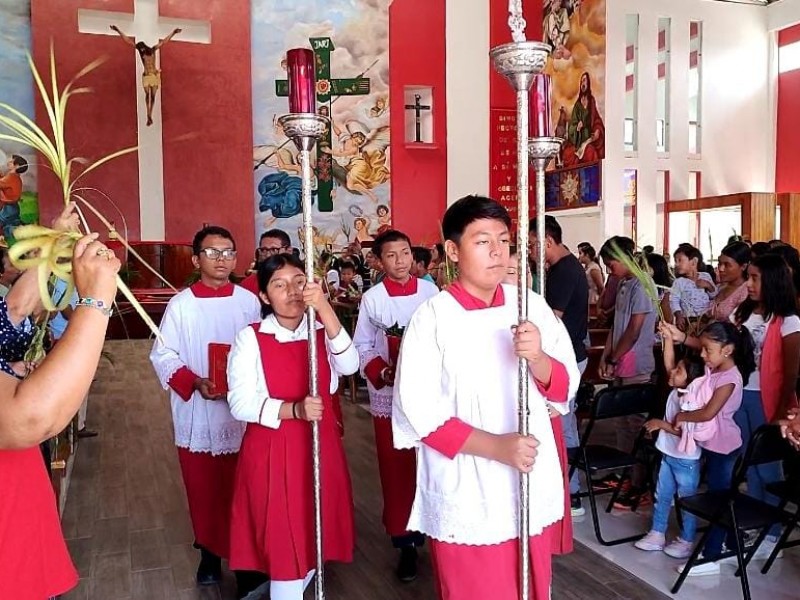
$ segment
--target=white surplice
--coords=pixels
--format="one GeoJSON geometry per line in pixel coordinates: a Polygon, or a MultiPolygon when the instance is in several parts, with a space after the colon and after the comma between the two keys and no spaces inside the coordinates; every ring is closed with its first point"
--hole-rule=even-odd
{"type": "MultiPolygon", "coordinates": [[[[495,434],[517,432],[518,359],[515,355],[511,327],[517,323],[516,287],[503,285],[505,304],[492,308],[466,310],[450,293],[444,292],[424,303],[415,313],[405,333],[396,380],[392,413],[394,441],[396,448],[418,448],[417,491],[408,527],[444,542],[473,545],[498,544],[518,537],[518,471],[500,463],[460,452],[452,461],[421,441],[454,416],[473,427],[495,434]]],[[[547,407],[551,404],[563,415],[568,411],[567,403],[547,403],[529,375],[529,432],[539,441],[536,460],[530,476],[530,534],[535,535],[564,516],[564,482],[547,407]]],[[[565,366],[570,380],[568,398],[575,395],[580,378],[571,341],[566,329],[541,296],[529,294],[529,320],[540,329],[544,352],[565,366]]]]}
{"type": "Polygon", "coordinates": [[[195,452],[210,452],[213,456],[238,452],[246,425],[232,417],[227,401],[206,401],[196,390],[187,403],[175,391],[169,388],[169,381],[181,368],[186,367],[199,377],[209,377],[208,348],[210,343],[233,344],[237,333],[250,324],[260,321],[260,304],[257,297],[243,288],[235,285],[231,296],[197,297],[191,288],[182,291],[170,300],[160,326],[162,337],[155,342],[150,358],[163,389],[170,389],[170,396],[176,446],[195,452]]]}

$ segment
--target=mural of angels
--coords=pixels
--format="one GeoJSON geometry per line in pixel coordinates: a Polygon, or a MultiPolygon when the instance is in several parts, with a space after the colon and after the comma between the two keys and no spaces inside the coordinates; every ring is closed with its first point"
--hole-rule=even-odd
{"type": "Polygon", "coordinates": [[[339,148],[326,149],[335,159],[332,165],[333,176],[339,184],[352,193],[366,196],[376,204],[380,201],[371,190],[390,180],[390,171],[388,167],[389,127],[383,126],[371,130],[357,119],[346,122],[344,131],[334,121],[333,130],[339,141],[339,148]]]}
{"type": "Polygon", "coordinates": [[[544,0],[543,41],[550,44],[553,48],[553,58],[569,60],[571,56],[571,52],[567,47],[571,29],[570,18],[580,7],[580,0],[544,0]]]}

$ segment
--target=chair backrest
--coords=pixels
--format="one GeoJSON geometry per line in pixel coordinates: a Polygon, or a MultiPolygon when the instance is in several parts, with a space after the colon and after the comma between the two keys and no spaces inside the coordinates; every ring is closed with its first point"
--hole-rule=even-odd
{"type": "Polygon", "coordinates": [[[635,384],[633,385],[608,387],[596,394],[591,414],[592,420],[599,420],[626,416],[641,413],[649,414],[657,407],[658,401],[656,385],[650,384],[635,384]]]}
{"type": "Polygon", "coordinates": [[[777,462],[790,458],[793,452],[787,441],[783,438],[777,425],[766,424],[759,427],[750,438],[747,450],[737,466],[734,482],[745,481],[747,470],[751,467],[768,463],[777,462]]]}

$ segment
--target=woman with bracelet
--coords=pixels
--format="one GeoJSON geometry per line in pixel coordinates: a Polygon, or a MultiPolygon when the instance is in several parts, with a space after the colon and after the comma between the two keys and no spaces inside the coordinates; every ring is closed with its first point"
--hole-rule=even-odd
{"type": "MultiPolygon", "coordinates": [[[[9,342],[27,316],[39,308],[40,300],[36,269],[23,273],[4,302],[0,302],[0,371],[0,528],[0,598],[19,600],[40,600],[65,593],[77,584],[78,577],[70,558],[62,535],[54,492],[47,475],[38,444],[64,429],[77,412],[91,384],[104,342],[110,306],[116,292],[116,276],[121,264],[93,234],[76,242],[73,259],[73,275],[77,289],[84,302],[75,312],[60,343],[25,380],[14,375],[8,364],[9,342]]],[[[61,230],[69,230],[75,226],[74,206],[70,206],[53,226],[61,230]]]]}
{"type": "MultiPolygon", "coordinates": [[[[319,421],[322,459],[324,561],[351,562],[354,540],[352,491],[344,451],[333,408],[332,394],[337,390],[339,377],[356,372],[360,358],[318,283],[307,283],[302,262],[289,254],[270,257],[259,269],[258,277],[264,320],[239,332],[228,361],[228,400],[233,416],[248,423],[239,456],[232,511],[230,567],[234,570],[269,574],[271,600],[300,600],[314,573],[315,557],[310,421],[319,421]],[[309,396],[307,305],[317,310],[318,370],[319,397],[309,396]]],[[[258,576],[237,575],[240,599],[259,584],[258,576]]]]}

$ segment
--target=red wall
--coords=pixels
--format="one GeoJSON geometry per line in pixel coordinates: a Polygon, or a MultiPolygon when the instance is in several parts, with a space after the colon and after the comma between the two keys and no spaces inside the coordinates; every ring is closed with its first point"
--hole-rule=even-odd
{"type": "Polygon", "coordinates": [[[439,225],[446,207],[447,189],[447,170],[446,83],[445,0],[395,0],[390,7],[390,96],[392,137],[391,141],[392,195],[393,226],[409,235],[413,242],[429,244],[440,240],[439,225]],[[411,85],[433,87],[434,148],[423,148],[407,146],[404,139],[404,87],[411,85]]]}
{"type": "MultiPolygon", "coordinates": [[[[800,192],[800,146],[797,142],[797,132],[800,128],[800,69],[780,74],[778,78],[778,89],[776,159],[776,192],[781,193],[800,192]]],[[[800,41],[800,24],[779,32],[779,47],[800,41]]]]}
{"type": "MultiPolygon", "coordinates": [[[[212,45],[172,43],[162,53],[164,84],[157,101],[161,103],[164,146],[165,213],[167,241],[189,241],[205,221],[230,227],[246,257],[253,253],[252,135],[250,57],[250,0],[160,0],[160,12],[163,16],[210,20],[212,24],[212,45]]],[[[32,5],[33,55],[41,70],[48,65],[50,40],[55,44],[58,68],[65,81],[93,59],[104,55],[110,59],[82,82],[94,92],[73,98],[69,108],[67,137],[70,154],[92,160],[121,148],[136,145],[136,94],[141,93],[134,66],[139,57],[116,37],[80,34],[77,27],[77,8],[133,12],[133,0],[37,0],[32,5]]],[[[138,161],[135,153],[117,160],[88,176],[84,183],[107,193],[127,217],[129,239],[139,239],[138,161]]],[[[39,190],[45,220],[58,209],[58,188],[55,179],[41,168],[39,190]]],[[[116,213],[95,195],[96,204],[110,219],[116,213]]],[[[41,104],[36,115],[40,126],[48,121],[41,104]]],[[[114,219],[121,230],[120,218],[114,219]]]]}

